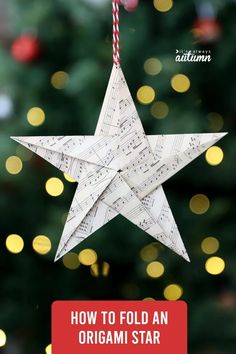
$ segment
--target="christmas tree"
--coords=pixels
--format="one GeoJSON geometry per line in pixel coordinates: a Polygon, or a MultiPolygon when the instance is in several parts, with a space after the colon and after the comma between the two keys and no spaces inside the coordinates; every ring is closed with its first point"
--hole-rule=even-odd
{"type": "Polygon", "coordinates": [[[236,114],[234,95],[236,72],[234,67],[236,22],[235,1],[177,1],[167,0],[141,1],[136,11],[129,13],[121,8],[121,57],[122,67],[147,134],[168,134],[228,131],[230,134],[166,183],[165,191],[191,260],[189,264],[120,216],[95,233],[55,264],[54,257],[76,186],[71,179],[46,162],[11,140],[9,136],[52,135],[93,135],[112,66],[111,0],[44,0],[31,2],[26,0],[0,1],[0,86],[1,232],[0,348],[4,354],[50,353],[50,307],[53,300],[68,299],[185,300],[189,305],[189,354],[233,354],[235,350],[236,330],[236,308],[234,255],[235,251],[234,172],[234,118],[236,114]],[[189,51],[196,56],[209,56],[210,60],[186,61],[189,51]],[[179,55],[183,60],[175,59],[179,55]]]}

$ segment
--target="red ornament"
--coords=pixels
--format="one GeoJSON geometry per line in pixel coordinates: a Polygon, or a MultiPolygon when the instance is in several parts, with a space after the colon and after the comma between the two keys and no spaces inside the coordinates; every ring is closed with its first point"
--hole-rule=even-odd
{"type": "Polygon", "coordinates": [[[119,0],[119,3],[124,6],[125,10],[129,12],[135,11],[138,5],[139,1],[140,0],[119,0]]]}
{"type": "Polygon", "coordinates": [[[223,308],[224,309],[230,309],[228,310],[235,309],[236,307],[236,294],[233,292],[228,290],[223,292],[219,295],[218,302],[219,307],[223,308]]]}
{"type": "Polygon", "coordinates": [[[14,40],[11,47],[11,53],[13,57],[15,60],[20,62],[27,63],[31,62],[35,60],[39,57],[40,51],[40,45],[39,40],[35,37],[31,35],[21,35],[14,40]]]}
{"type": "Polygon", "coordinates": [[[218,40],[221,34],[221,27],[218,21],[214,18],[198,18],[200,19],[196,20],[193,26],[193,32],[194,36],[199,42],[204,43],[210,43],[214,42],[218,40]]]}

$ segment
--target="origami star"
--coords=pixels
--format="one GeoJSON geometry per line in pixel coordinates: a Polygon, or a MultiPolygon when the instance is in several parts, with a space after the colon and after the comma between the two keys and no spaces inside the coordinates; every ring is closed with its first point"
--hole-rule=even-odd
{"type": "Polygon", "coordinates": [[[109,221],[119,214],[123,216],[163,244],[189,261],[189,259],[164,192],[162,187],[163,183],[223,137],[227,133],[208,134],[146,135],[136,109],[120,66],[114,64],[94,136],[51,136],[13,137],[14,140],[28,148],[55,166],[75,179],[78,183],[55,258],[57,260],[109,221]]]}

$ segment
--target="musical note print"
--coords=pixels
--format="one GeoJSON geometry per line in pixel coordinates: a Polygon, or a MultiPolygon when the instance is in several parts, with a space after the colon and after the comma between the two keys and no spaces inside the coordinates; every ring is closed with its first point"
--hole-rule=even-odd
{"type": "Polygon", "coordinates": [[[14,140],[31,150],[62,171],[68,174],[78,182],[77,188],[68,215],[55,258],[57,260],[108,222],[120,214],[154,238],[165,245],[185,259],[189,260],[187,253],[163,189],[162,184],[223,137],[227,133],[200,134],[154,135],[146,136],[142,124],[137,112],[122,71],[119,66],[114,65],[108,85],[94,136],[55,136],[13,137],[14,140]]]}

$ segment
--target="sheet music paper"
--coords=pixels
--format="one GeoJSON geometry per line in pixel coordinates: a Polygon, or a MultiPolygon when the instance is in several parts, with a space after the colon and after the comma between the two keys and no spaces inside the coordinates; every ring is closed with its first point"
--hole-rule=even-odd
{"type": "Polygon", "coordinates": [[[120,214],[157,240],[184,258],[189,261],[188,256],[169,205],[162,187],[163,183],[223,137],[227,133],[163,135],[146,136],[123,74],[121,68],[114,65],[112,71],[94,136],[53,136],[13,137],[14,140],[28,148],[62,171],[74,178],[78,184],[58,247],[55,259],[56,261],[81,242],[116,216],[120,214]]]}

